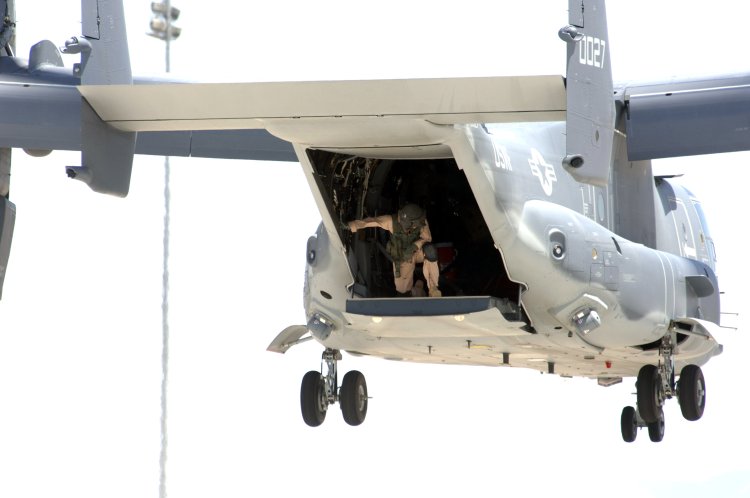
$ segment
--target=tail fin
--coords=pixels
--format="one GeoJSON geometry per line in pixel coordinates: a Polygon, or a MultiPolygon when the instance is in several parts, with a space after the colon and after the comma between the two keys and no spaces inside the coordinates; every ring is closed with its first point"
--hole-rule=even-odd
{"type": "Polygon", "coordinates": [[[9,258],[15,223],[16,211],[15,205],[9,201],[9,187],[11,160],[11,154],[12,150],[9,148],[0,148],[0,296],[1,298],[3,285],[9,258]]]}
{"type": "Polygon", "coordinates": [[[577,181],[603,186],[608,183],[611,160],[614,131],[615,109],[605,6],[603,0],[569,0],[569,25],[562,28],[559,33],[561,39],[567,42],[567,80],[566,156],[562,165],[577,181]]]}
{"type": "Polygon", "coordinates": [[[91,52],[81,78],[82,84],[87,85],[116,84],[132,84],[132,79],[125,23],[124,9],[122,0],[82,0],[82,31],[84,38],[91,44],[91,52]]]}
{"type": "MultiPolygon", "coordinates": [[[[81,62],[73,69],[80,78],[83,85],[132,84],[132,80],[122,0],[82,0],[82,37],[68,40],[62,50],[66,53],[81,53],[81,62]]],[[[82,167],[67,167],[68,176],[84,181],[95,191],[125,197],[129,189],[136,138],[136,133],[118,131],[102,120],[82,97],[81,145],[82,149],[82,167]]]]}
{"type": "Polygon", "coordinates": [[[15,51],[15,15],[14,0],[0,0],[0,56],[13,56],[15,51]]]}

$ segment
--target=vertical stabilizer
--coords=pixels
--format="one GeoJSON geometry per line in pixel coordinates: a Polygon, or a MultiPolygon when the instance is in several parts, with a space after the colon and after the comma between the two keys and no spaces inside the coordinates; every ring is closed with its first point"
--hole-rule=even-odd
{"type": "Polygon", "coordinates": [[[13,56],[15,52],[15,15],[14,0],[0,0],[0,56],[13,56]]]}
{"type": "Polygon", "coordinates": [[[0,296],[1,298],[4,280],[9,259],[15,223],[16,207],[9,199],[9,187],[12,149],[8,148],[0,148],[0,296]]]}
{"type": "Polygon", "coordinates": [[[1,296],[9,258],[15,223],[16,211],[15,205],[6,198],[8,197],[0,196],[0,298],[1,296]]]}
{"type": "MultiPolygon", "coordinates": [[[[81,85],[132,84],[132,78],[125,25],[124,10],[122,0],[82,0],[82,36],[69,39],[62,50],[66,53],[81,53],[81,63],[75,66],[74,72],[81,78],[81,85]]],[[[81,125],[82,167],[67,167],[68,176],[85,182],[95,191],[123,197],[128,194],[136,139],[136,133],[118,131],[101,120],[86,101],[82,98],[82,120],[81,125]]]]}
{"type": "Polygon", "coordinates": [[[91,46],[91,51],[81,77],[81,83],[85,85],[118,84],[131,84],[132,80],[123,6],[122,0],[82,0],[82,30],[83,36],[91,46]]]}
{"type": "Polygon", "coordinates": [[[603,186],[608,184],[612,154],[615,114],[609,45],[604,0],[569,0],[569,24],[560,30],[559,35],[567,44],[567,128],[565,168],[577,181],[603,186]]]}

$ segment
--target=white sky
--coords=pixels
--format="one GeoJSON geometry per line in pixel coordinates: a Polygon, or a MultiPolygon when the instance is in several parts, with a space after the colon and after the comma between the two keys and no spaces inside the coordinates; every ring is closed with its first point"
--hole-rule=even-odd
{"type": "MultiPolygon", "coordinates": [[[[318,368],[322,346],[308,342],[283,356],[265,352],[266,346],[284,326],[305,322],[301,297],[305,241],[317,226],[318,216],[298,165],[173,158],[172,194],[171,339],[168,487],[169,496],[481,496],[493,494],[583,496],[747,496],[750,492],[748,405],[743,365],[749,345],[745,316],[725,320],[741,330],[726,330],[719,338],[726,352],[706,365],[708,406],[701,422],[685,422],[674,399],[666,405],[666,440],[655,446],[643,430],[634,444],[622,443],[618,424],[622,406],[635,403],[633,378],[613,388],[516,369],[414,365],[345,356],[339,368],[364,371],[372,398],[366,423],[356,429],[345,425],[335,405],[322,427],[309,429],[299,416],[299,384],[305,371],[318,368]]],[[[136,157],[130,196],[126,200],[94,195],[85,185],[65,179],[64,166],[78,164],[78,154],[58,153],[37,160],[15,150],[11,198],[19,207],[15,238],[0,311],[0,496],[158,497],[160,354],[161,350],[162,158],[136,157]]],[[[435,1],[327,2],[249,2],[180,0],[182,37],[173,44],[172,69],[196,80],[296,80],[562,73],[565,47],[556,32],[566,21],[566,0],[526,2],[435,1]]],[[[702,73],[748,72],[747,1],[677,1],[613,0],[608,4],[613,65],[616,80],[658,79],[702,73]]],[[[684,172],[684,183],[703,200],[719,252],[724,311],[740,312],[747,297],[744,246],[747,152],[656,162],[661,171],[684,172]]],[[[18,0],[18,52],[46,37],[58,44],[80,31],[78,2],[18,0]]],[[[163,44],[146,36],[150,2],[127,0],[132,65],[136,75],[163,69],[163,44]]]]}

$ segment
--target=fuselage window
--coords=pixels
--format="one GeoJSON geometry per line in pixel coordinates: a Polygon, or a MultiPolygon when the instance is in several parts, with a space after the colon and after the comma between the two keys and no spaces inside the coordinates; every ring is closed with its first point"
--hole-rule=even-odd
{"type": "Polygon", "coordinates": [[[606,205],[602,191],[598,189],[597,196],[597,214],[599,224],[604,224],[606,217],[606,205]]]}

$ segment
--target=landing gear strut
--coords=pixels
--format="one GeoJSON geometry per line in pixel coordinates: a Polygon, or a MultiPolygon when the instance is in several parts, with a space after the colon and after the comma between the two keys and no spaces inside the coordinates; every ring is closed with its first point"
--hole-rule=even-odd
{"type": "Polygon", "coordinates": [[[368,406],[368,400],[367,387],[364,375],[357,371],[350,371],[345,375],[339,391],[337,376],[337,362],[342,359],[340,351],[332,349],[326,349],[322,355],[321,366],[321,372],[315,371],[310,371],[305,374],[302,381],[300,395],[300,402],[303,419],[308,426],[316,427],[322,424],[327,414],[328,406],[340,402],[342,414],[346,423],[353,426],[360,425],[365,419],[368,406]]]}
{"type": "Polygon", "coordinates": [[[644,365],[640,370],[636,381],[637,395],[637,409],[629,406],[624,408],[621,417],[621,432],[624,441],[631,442],[635,441],[638,428],[648,427],[650,441],[659,442],[664,438],[665,426],[663,407],[666,400],[677,395],[684,418],[691,421],[700,419],[705,408],[706,394],[705,382],[701,369],[696,365],[687,365],[681,371],[679,381],[675,382],[674,350],[675,334],[671,332],[663,337],[659,350],[659,365],[644,365]]]}

